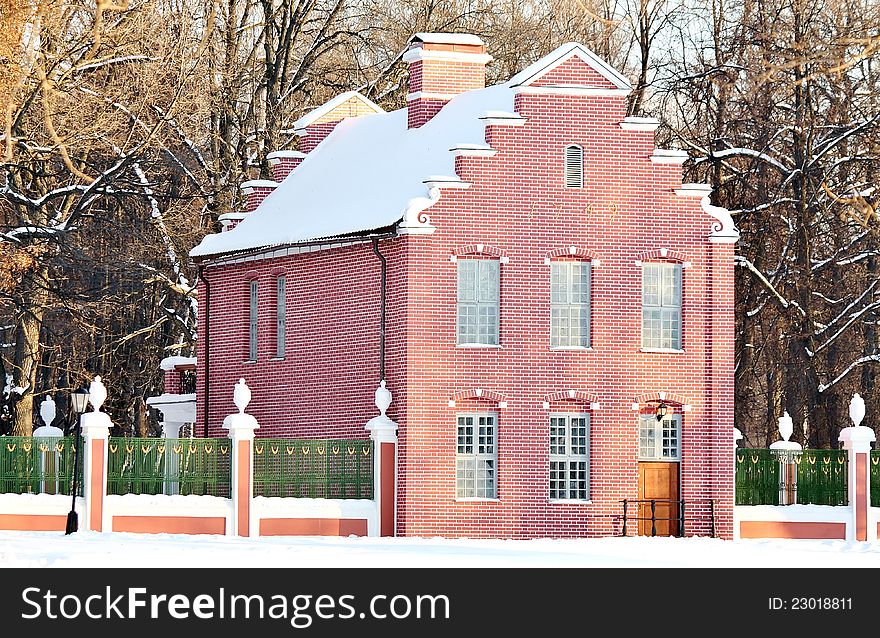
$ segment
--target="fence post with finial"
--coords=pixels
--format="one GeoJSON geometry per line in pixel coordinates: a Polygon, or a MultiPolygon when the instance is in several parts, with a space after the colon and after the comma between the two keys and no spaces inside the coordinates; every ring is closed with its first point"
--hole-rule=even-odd
{"type": "Polygon", "coordinates": [[[374,495],[379,515],[379,536],[394,536],[396,532],[396,460],[398,439],[397,435],[398,425],[385,414],[392,401],[392,394],[386,387],[386,383],[383,379],[375,393],[375,403],[380,412],[379,416],[372,418],[365,426],[369,433],[374,445],[374,495]]]}
{"type": "Polygon", "coordinates": [[[228,415],[224,420],[223,425],[228,431],[232,441],[231,448],[232,471],[231,476],[231,495],[233,503],[233,513],[231,529],[227,532],[232,535],[245,536],[258,536],[259,532],[252,523],[253,477],[253,443],[255,436],[255,429],[260,428],[256,418],[245,412],[251,398],[251,391],[242,377],[235,385],[233,391],[233,400],[239,412],[228,415]]]}
{"type": "Polygon", "coordinates": [[[876,437],[872,428],[861,425],[865,412],[865,402],[857,392],[851,400],[849,412],[853,425],[842,429],[838,439],[848,452],[848,488],[849,504],[852,511],[853,519],[847,526],[847,540],[865,541],[877,539],[877,525],[872,528],[868,525],[868,509],[870,501],[870,482],[869,475],[871,442],[875,441],[876,437]]]}

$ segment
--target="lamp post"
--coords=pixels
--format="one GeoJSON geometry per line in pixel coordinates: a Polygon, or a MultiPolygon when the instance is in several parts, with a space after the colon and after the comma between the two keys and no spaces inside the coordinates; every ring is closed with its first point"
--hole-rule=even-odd
{"type": "Polygon", "coordinates": [[[89,392],[86,388],[81,388],[71,393],[71,405],[73,410],[76,414],[76,424],[74,440],[74,471],[72,480],[71,509],[68,515],[65,534],[68,535],[78,530],[78,518],[75,508],[79,462],[80,445],[81,415],[85,412],[89,398],[89,392]]]}

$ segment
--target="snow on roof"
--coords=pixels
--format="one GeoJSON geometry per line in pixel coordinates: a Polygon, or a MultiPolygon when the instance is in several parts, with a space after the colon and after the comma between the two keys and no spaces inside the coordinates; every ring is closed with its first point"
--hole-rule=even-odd
{"type": "Polygon", "coordinates": [[[300,130],[305,128],[325,115],[354,97],[376,113],[381,113],[385,111],[382,108],[367,98],[356,91],[349,91],[339,95],[311,111],[296,121],[293,126],[294,130],[300,130]]]}
{"type": "Polygon", "coordinates": [[[434,117],[421,127],[407,129],[407,108],[343,120],[259,206],[231,230],[210,235],[189,252],[192,257],[202,257],[295,244],[388,228],[398,223],[414,200],[427,200],[430,176],[455,176],[455,148],[486,145],[485,126],[493,118],[522,118],[514,109],[514,87],[561,63],[571,53],[596,57],[576,42],[558,48],[505,83],[459,94],[447,103],[434,117]]]}
{"type": "Polygon", "coordinates": [[[196,357],[170,356],[161,360],[160,365],[160,369],[164,371],[169,371],[174,370],[177,365],[196,365],[196,357]]]}
{"type": "Polygon", "coordinates": [[[524,69],[512,77],[507,83],[511,86],[526,85],[553,69],[573,54],[579,57],[618,88],[631,91],[632,87],[627,78],[591,51],[579,43],[575,42],[570,42],[560,46],[550,53],[524,69]]]}
{"type": "Polygon", "coordinates": [[[476,35],[460,33],[447,33],[433,32],[431,33],[424,32],[414,34],[409,41],[412,42],[418,40],[426,43],[449,44],[474,45],[484,45],[484,42],[476,35]]]}

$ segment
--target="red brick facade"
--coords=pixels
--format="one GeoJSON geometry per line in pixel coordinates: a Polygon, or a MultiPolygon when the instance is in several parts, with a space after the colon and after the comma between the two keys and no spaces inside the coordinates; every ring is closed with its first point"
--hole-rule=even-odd
{"type": "MultiPolygon", "coordinates": [[[[680,495],[687,502],[686,534],[709,535],[708,498],[714,501],[714,534],[730,539],[733,529],[733,244],[709,241],[716,221],[701,208],[701,198],[675,193],[681,186],[680,164],[651,161],[655,143],[651,130],[623,130],[626,93],[579,94],[524,90],[516,96],[515,111],[527,119],[523,126],[488,124],[485,142],[498,152],[492,157],[459,156],[455,169],[469,189],[444,189],[438,202],[427,209],[433,234],[403,234],[378,242],[387,262],[386,380],[395,398],[387,414],[399,424],[397,534],[413,536],[455,536],[507,538],[597,536],[621,533],[621,500],[639,498],[639,416],[663,397],[672,411],[682,413],[680,495]],[[470,254],[500,261],[500,338],[498,347],[456,346],[456,260],[470,254]],[[550,350],[550,262],[555,259],[592,260],[591,348],[579,350],[550,350]],[[682,264],[682,352],[641,352],[642,262],[667,260],[682,264]],[[456,414],[487,411],[497,415],[497,501],[456,500],[456,414]],[[548,493],[550,414],[590,414],[589,502],[550,503],[548,493]],[[584,148],[584,188],[565,188],[563,153],[571,143],[584,148]]],[[[363,425],[376,413],[372,395],[378,383],[380,267],[369,242],[236,263],[209,262],[203,273],[209,286],[201,290],[198,392],[199,433],[207,416],[208,435],[220,435],[222,418],[232,411],[231,387],[244,376],[254,392],[250,410],[261,424],[256,436],[366,437],[363,425]],[[287,340],[284,360],[275,360],[275,277],[281,273],[287,280],[287,340]],[[248,282],[254,278],[259,284],[259,356],[248,363],[248,282]]],[[[543,84],[594,86],[608,80],[577,58],[542,76],[543,84]]]]}

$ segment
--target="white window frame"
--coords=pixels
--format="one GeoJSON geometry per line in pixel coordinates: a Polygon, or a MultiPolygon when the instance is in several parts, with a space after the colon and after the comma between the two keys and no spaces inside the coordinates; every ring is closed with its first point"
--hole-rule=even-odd
{"type": "Polygon", "coordinates": [[[682,414],[678,413],[669,413],[658,421],[655,414],[639,414],[639,459],[645,461],[681,461],[682,414]],[[669,436],[670,432],[674,435],[674,439],[669,436]],[[650,430],[650,437],[646,436],[650,430]]]}
{"type": "Polygon", "coordinates": [[[566,188],[578,189],[583,188],[584,182],[584,151],[583,147],[577,144],[570,144],[565,147],[564,156],[564,182],[566,188]]]}
{"type": "Polygon", "coordinates": [[[496,347],[500,345],[500,259],[487,259],[457,258],[456,263],[456,286],[457,294],[456,321],[456,345],[466,347],[496,347]],[[475,267],[473,283],[473,294],[469,295],[462,283],[467,274],[464,269],[475,267]],[[474,331],[462,332],[469,324],[472,317],[474,331]],[[484,276],[489,276],[488,286],[482,285],[484,276]]]}
{"type": "Polygon", "coordinates": [[[248,361],[256,361],[258,354],[258,282],[252,279],[249,283],[249,304],[248,361]]]}
{"type": "Polygon", "coordinates": [[[683,351],[683,264],[674,262],[646,262],[641,264],[642,270],[642,295],[641,350],[646,351],[677,352],[683,351]],[[657,270],[658,289],[656,303],[647,304],[648,291],[647,286],[649,270],[657,270]],[[660,336],[653,335],[649,338],[647,327],[646,316],[648,312],[658,312],[660,316],[660,336]],[[664,315],[677,312],[677,319],[670,328],[670,334],[668,340],[664,335],[664,315]],[[663,282],[664,273],[672,272],[672,299],[666,298],[663,282]],[[677,330],[677,340],[673,339],[671,334],[677,330]]]}
{"type": "MultiPolygon", "coordinates": [[[[590,437],[591,419],[589,413],[559,413],[549,415],[549,453],[548,476],[548,493],[550,502],[590,502],[590,437]],[[564,463],[563,475],[561,479],[565,484],[564,495],[554,494],[553,482],[554,478],[554,463],[564,463]],[[575,419],[584,421],[585,434],[583,442],[577,441],[575,446],[572,436],[572,423],[575,419]],[[573,464],[583,464],[583,469],[575,466],[574,471],[579,472],[583,471],[585,484],[582,490],[578,486],[572,487],[572,483],[581,480],[576,475],[573,480],[571,472],[573,464]],[[564,432],[561,437],[553,436],[559,420],[563,422],[564,432]]],[[[556,472],[560,471],[557,465],[556,472]]]]}
{"type": "Polygon", "coordinates": [[[591,300],[592,278],[592,261],[550,261],[550,348],[554,350],[580,349],[588,349],[592,347],[591,334],[592,313],[591,300]],[[573,290],[575,265],[579,271],[586,268],[586,301],[573,302],[574,295],[573,290]],[[560,270],[565,270],[565,301],[555,300],[554,281],[554,274],[560,270]],[[576,311],[580,313],[586,310],[585,321],[583,314],[578,316],[582,320],[579,340],[575,343],[571,333],[571,314],[576,311]],[[564,341],[561,335],[554,336],[562,331],[562,326],[554,323],[554,318],[559,317],[564,311],[567,315],[568,321],[567,334],[564,341]]]}
{"type": "Polygon", "coordinates": [[[495,412],[468,412],[456,414],[456,443],[455,488],[456,500],[498,500],[498,418],[495,412]],[[482,444],[480,427],[492,427],[492,432],[490,442],[482,444]],[[478,484],[481,479],[484,481],[491,480],[491,490],[481,489],[478,484]],[[469,468],[472,473],[471,485],[462,484],[462,480],[467,481],[466,473],[469,468]],[[462,427],[472,427],[469,441],[467,433],[462,434],[462,427]],[[482,425],[479,419],[483,419],[488,422],[482,425]],[[491,479],[487,479],[487,475],[491,475],[491,479]],[[470,468],[466,467],[470,463],[470,468]],[[468,418],[471,422],[467,423],[468,418]]]}
{"type": "Polygon", "coordinates": [[[276,277],[276,349],[275,358],[284,358],[286,346],[286,276],[280,275],[276,277]]]}

